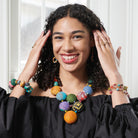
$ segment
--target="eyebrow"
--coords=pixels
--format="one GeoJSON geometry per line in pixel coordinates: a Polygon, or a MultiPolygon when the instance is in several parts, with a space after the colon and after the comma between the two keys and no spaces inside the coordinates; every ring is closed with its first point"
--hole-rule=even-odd
{"type": "MultiPolygon", "coordinates": [[[[71,32],[72,34],[79,33],[85,33],[85,31],[81,30],[76,30],[71,32]]],[[[59,34],[62,35],[64,34],[61,32],[54,32],[53,35],[59,34]]]]}

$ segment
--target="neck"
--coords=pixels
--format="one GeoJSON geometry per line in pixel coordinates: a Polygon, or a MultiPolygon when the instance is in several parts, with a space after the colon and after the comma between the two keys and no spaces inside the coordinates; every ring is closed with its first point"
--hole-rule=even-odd
{"type": "Polygon", "coordinates": [[[86,71],[86,69],[84,69],[74,72],[67,72],[66,70],[62,70],[60,67],[59,76],[62,82],[63,87],[62,85],[62,91],[63,91],[68,94],[72,93],[76,94],[81,91],[83,90],[84,86],[86,86],[86,85],[88,81],[88,77],[86,71]]]}

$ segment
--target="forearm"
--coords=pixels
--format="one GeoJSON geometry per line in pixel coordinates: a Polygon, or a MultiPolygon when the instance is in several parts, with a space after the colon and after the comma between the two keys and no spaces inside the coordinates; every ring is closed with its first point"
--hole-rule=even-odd
{"type": "MultiPolygon", "coordinates": [[[[16,85],[12,91],[9,97],[14,97],[18,98],[23,95],[25,94],[25,89],[22,87],[18,85],[16,85]]],[[[29,82],[30,78],[31,77],[26,76],[28,75],[22,74],[21,74],[17,80],[25,81],[25,83],[29,82]]]]}
{"type": "MultiPolygon", "coordinates": [[[[112,91],[112,96],[111,94],[112,100],[112,104],[113,108],[117,105],[128,103],[129,103],[129,99],[127,95],[122,91],[118,91],[114,89],[112,91]]],[[[110,82],[110,86],[114,84],[123,84],[123,80],[120,74],[118,74],[114,76],[113,75],[112,80],[108,81],[110,82]]]]}

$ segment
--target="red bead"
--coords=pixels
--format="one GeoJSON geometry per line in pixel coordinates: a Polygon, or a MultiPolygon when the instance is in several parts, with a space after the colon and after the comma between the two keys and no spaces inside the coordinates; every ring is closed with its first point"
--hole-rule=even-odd
{"type": "Polygon", "coordinates": [[[110,87],[113,89],[113,86],[110,87]]]}
{"type": "Polygon", "coordinates": [[[77,98],[80,102],[85,100],[87,98],[87,94],[84,92],[80,92],[77,96],[77,98]]]}

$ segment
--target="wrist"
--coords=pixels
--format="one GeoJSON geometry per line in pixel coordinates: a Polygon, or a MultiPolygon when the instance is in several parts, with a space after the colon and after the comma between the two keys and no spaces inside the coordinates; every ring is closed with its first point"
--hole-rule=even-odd
{"type": "Polygon", "coordinates": [[[32,78],[30,77],[26,74],[25,73],[21,73],[18,78],[18,80],[22,80],[26,82],[24,83],[30,82],[28,81],[32,78]]]}
{"type": "Polygon", "coordinates": [[[110,86],[114,84],[123,84],[123,79],[120,73],[116,73],[114,74],[108,79],[109,81],[110,86]]]}

